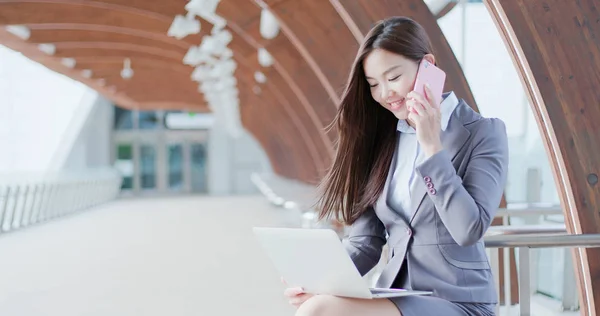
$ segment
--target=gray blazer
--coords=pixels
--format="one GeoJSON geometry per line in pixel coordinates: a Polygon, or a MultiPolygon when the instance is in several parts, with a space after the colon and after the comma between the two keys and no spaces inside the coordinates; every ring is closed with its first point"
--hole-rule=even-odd
{"type": "Polygon", "coordinates": [[[383,246],[387,243],[390,250],[389,260],[377,282],[377,287],[390,288],[404,263],[409,276],[402,281],[401,288],[433,291],[433,295],[453,302],[497,303],[497,293],[482,239],[497,211],[506,182],[508,165],[508,144],[505,126],[502,120],[482,117],[472,109],[461,99],[450,119],[448,127],[440,136],[445,149],[416,166],[417,184],[413,185],[412,214],[409,219],[386,204],[390,175],[377,203],[365,211],[349,229],[348,235],[343,242],[354,263],[363,276],[379,262],[383,246]]]}

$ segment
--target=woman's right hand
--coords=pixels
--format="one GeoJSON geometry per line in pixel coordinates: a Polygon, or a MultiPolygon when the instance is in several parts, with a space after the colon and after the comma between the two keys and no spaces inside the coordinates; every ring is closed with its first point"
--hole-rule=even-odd
{"type": "MultiPolygon", "coordinates": [[[[284,290],[284,295],[287,297],[290,304],[297,308],[299,308],[302,304],[313,296],[312,294],[305,293],[303,289],[300,287],[289,287],[284,290]]],[[[287,287],[287,284],[283,278],[282,277],[282,281],[287,287]]]]}

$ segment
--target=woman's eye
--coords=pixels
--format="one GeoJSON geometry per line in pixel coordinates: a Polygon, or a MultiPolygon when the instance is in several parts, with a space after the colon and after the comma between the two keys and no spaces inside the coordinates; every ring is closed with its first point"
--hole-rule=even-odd
{"type": "Polygon", "coordinates": [[[394,81],[398,79],[398,77],[399,79],[401,75],[399,75],[393,78],[389,79],[389,81],[394,81]]]}
{"type": "Polygon", "coordinates": [[[371,84],[369,85],[372,89],[373,88],[377,87],[377,84],[371,84]]]}

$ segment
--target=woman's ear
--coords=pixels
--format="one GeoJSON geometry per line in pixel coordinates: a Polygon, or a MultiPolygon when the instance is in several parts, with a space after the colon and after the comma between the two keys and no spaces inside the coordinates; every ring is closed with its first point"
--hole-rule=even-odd
{"type": "Polygon", "coordinates": [[[436,64],[435,60],[435,56],[432,54],[425,54],[423,58],[432,64],[436,64]]]}

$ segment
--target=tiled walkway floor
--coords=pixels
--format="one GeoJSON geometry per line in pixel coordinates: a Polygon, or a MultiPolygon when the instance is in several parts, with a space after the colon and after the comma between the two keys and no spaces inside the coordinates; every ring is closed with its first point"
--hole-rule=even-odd
{"type": "MultiPolygon", "coordinates": [[[[250,197],[198,197],[156,198],[118,201],[84,213],[0,236],[0,315],[19,316],[188,316],[238,315],[251,316],[290,316],[295,313],[282,296],[283,287],[279,281],[279,277],[253,237],[251,231],[251,226],[296,226],[300,217],[291,211],[271,207],[262,196],[250,197]]],[[[542,309],[541,304],[536,304],[533,315],[552,316],[552,310],[542,309]]]]}

